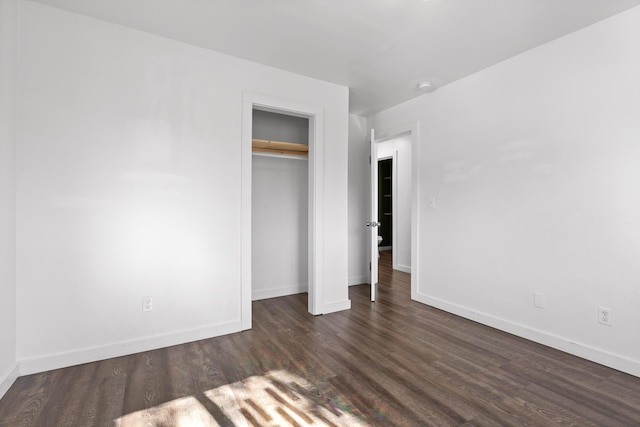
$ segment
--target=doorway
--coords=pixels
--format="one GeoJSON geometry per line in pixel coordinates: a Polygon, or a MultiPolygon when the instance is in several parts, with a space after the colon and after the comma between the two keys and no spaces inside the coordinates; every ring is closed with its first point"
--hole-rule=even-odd
{"type": "Polygon", "coordinates": [[[378,158],[378,217],[380,224],[378,228],[378,246],[380,251],[391,251],[393,243],[393,189],[394,185],[393,174],[393,158],[386,158],[382,159],[378,158]]]}
{"type": "Polygon", "coordinates": [[[252,225],[252,301],[308,292],[308,163],[309,120],[308,118],[254,109],[252,113],[252,225]]]}
{"type": "MultiPolygon", "coordinates": [[[[373,192],[378,193],[378,187],[384,192],[384,177],[379,177],[384,173],[382,169],[378,169],[379,161],[391,160],[391,193],[392,207],[390,213],[392,227],[391,236],[391,242],[381,242],[381,250],[391,246],[392,269],[411,274],[411,290],[412,300],[417,295],[418,271],[418,245],[419,225],[417,220],[419,211],[418,196],[419,123],[386,130],[372,132],[372,143],[371,153],[376,162],[371,162],[373,168],[376,164],[376,173],[371,174],[372,179],[371,186],[373,192]],[[382,187],[375,185],[379,181],[382,187]]],[[[385,212],[380,205],[385,202],[384,194],[380,197],[376,194],[375,210],[378,215],[376,219],[382,227],[385,212]]],[[[373,257],[377,255],[377,249],[370,251],[372,257],[371,261],[372,269],[375,265],[377,274],[378,261],[374,262],[373,257]]],[[[372,301],[375,295],[375,285],[372,284],[372,301]]],[[[371,244],[377,246],[377,241],[372,237],[371,244]]]]}
{"type": "Polygon", "coordinates": [[[242,207],[241,230],[241,276],[240,280],[241,324],[243,330],[252,329],[252,293],[253,289],[252,264],[252,226],[253,218],[252,211],[253,147],[253,112],[257,110],[306,119],[308,124],[307,196],[307,244],[303,255],[307,260],[308,311],[313,315],[322,314],[321,298],[323,281],[322,272],[319,266],[323,264],[324,242],[322,238],[324,229],[321,198],[324,188],[324,160],[322,148],[324,144],[324,114],[322,109],[282,98],[249,92],[244,92],[242,106],[241,183],[241,203],[242,207]]]}
{"type": "Polygon", "coordinates": [[[379,249],[383,251],[388,250],[392,251],[393,269],[411,274],[411,250],[412,232],[411,228],[412,188],[412,133],[406,132],[376,142],[377,147],[376,152],[378,163],[378,209],[379,233],[383,238],[379,249]]]}

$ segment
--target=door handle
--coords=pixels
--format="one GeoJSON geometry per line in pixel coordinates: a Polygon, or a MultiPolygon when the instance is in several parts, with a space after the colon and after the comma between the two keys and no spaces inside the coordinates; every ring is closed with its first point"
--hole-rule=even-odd
{"type": "Polygon", "coordinates": [[[382,224],[379,222],[366,222],[366,226],[369,227],[378,227],[382,224]]]}

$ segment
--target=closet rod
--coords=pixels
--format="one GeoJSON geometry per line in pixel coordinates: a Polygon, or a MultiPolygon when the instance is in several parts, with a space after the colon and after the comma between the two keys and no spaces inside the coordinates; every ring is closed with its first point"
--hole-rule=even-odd
{"type": "Polygon", "coordinates": [[[260,152],[278,154],[284,154],[302,156],[308,156],[308,145],[288,142],[275,141],[258,139],[252,139],[252,148],[254,152],[260,152]]]}

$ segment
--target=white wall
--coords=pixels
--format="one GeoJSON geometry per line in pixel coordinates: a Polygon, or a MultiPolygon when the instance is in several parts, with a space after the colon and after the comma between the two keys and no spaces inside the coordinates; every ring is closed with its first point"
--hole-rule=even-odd
{"type": "Polygon", "coordinates": [[[411,197],[412,193],[411,186],[411,166],[412,162],[411,151],[411,134],[404,134],[382,142],[377,143],[377,159],[393,158],[393,228],[393,242],[382,242],[381,246],[393,246],[393,268],[399,270],[410,273],[411,269],[411,197]]]}
{"type": "MultiPolygon", "coordinates": [[[[252,156],[252,299],[256,300],[281,296],[308,291],[308,202],[308,158],[265,157],[258,154],[252,156]]],[[[253,110],[253,138],[308,144],[308,119],[261,111],[253,110]]]]}
{"type": "Polygon", "coordinates": [[[369,238],[368,228],[364,225],[369,219],[370,181],[368,160],[370,152],[366,118],[351,114],[349,118],[349,157],[348,188],[349,234],[349,285],[369,283],[369,272],[368,268],[369,258],[368,246],[369,238]]]}
{"type": "Polygon", "coordinates": [[[286,142],[291,142],[308,145],[309,137],[309,119],[305,118],[267,111],[257,110],[253,110],[252,124],[253,126],[253,137],[259,139],[263,139],[286,142]]]}
{"type": "Polygon", "coordinates": [[[267,157],[255,155],[253,159],[252,192],[252,299],[256,300],[293,294],[308,291],[308,165],[307,160],[285,158],[267,157]]]}
{"type": "Polygon", "coordinates": [[[16,312],[15,239],[16,235],[15,216],[16,193],[15,188],[15,147],[16,49],[17,2],[13,0],[0,0],[0,399],[16,378],[18,373],[16,361],[16,312]]]}
{"type": "Polygon", "coordinates": [[[241,329],[241,126],[243,90],[320,106],[324,109],[325,161],[324,227],[324,239],[333,242],[324,255],[322,301],[325,307],[347,306],[347,124],[348,89],[27,1],[20,6],[17,183],[18,356],[23,374],[236,331],[241,329]],[[142,314],[140,300],[147,295],[154,297],[155,310],[142,314]]]}
{"type": "Polygon", "coordinates": [[[418,265],[421,275],[416,298],[421,301],[640,376],[640,289],[640,220],[640,86],[640,8],[636,8],[530,51],[372,117],[370,124],[377,128],[391,128],[412,121],[420,121],[419,219],[420,224],[418,265]],[[613,327],[597,323],[597,306],[613,308],[613,327]],[[534,291],[546,294],[546,308],[534,308],[534,291]],[[436,207],[429,208],[429,198],[436,197],[436,207]]]}

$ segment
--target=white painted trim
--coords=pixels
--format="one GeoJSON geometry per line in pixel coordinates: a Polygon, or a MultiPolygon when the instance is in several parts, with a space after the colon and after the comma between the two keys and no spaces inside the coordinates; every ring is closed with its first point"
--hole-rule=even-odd
{"type": "Polygon", "coordinates": [[[323,308],[323,314],[327,314],[335,312],[337,312],[345,310],[349,310],[351,307],[351,301],[348,299],[345,300],[336,302],[324,305],[323,308]]]}
{"type": "MultiPolygon", "coordinates": [[[[379,213],[379,167],[375,134],[375,129],[371,128],[369,140],[369,175],[368,188],[369,199],[368,222],[380,222],[379,213]]],[[[370,301],[375,302],[377,287],[379,280],[379,247],[380,243],[378,240],[379,235],[378,226],[374,227],[369,227],[367,232],[368,238],[369,281],[370,287],[370,301]]]]}
{"type": "Polygon", "coordinates": [[[20,372],[20,364],[16,363],[8,369],[0,378],[0,399],[3,397],[19,376],[20,372]]]}
{"type": "Polygon", "coordinates": [[[324,110],[309,106],[299,106],[298,111],[310,115],[309,126],[309,174],[308,178],[309,210],[309,233],[308,237],[309,245],[308,264],[309,268],[308,277],[308,312],[314,315],[326,313],[321,308],[321,303],[323,299],[324,273],[324,211],[324,110]]]}
{"type": "Polygon", "coordinates": [[[394,269],[399,271],[411,274],[411,267],[405,265],[399,264],[397,264],[395,268],[394,266],[394,269]]]}
{"type": "Polygon", "coordinates": [[[252,308],[251,304],[252,282],[252,209],[251,205],[252,201],[252,119],[253,103],[251,97],[243,95],[242,110],[241,153],[241,225],[240,229],[241,249],[240,297],[241,303],[241,330],[247,330],[252,328],[252,308]]]}
{"type": "Polygon", "coordinates": [[[399,184],[398,157],[399,153],[397,149],[395,149],[392,158],[392,246],[392,269],[399,270],[398,263],[398,229],[399,223],[398,212],[398,198],[399,184]]]}
{"type": "Polygon", "coordinates": [[[420,238],[420,202],[419,192],[420,186],[420,170],[419,166],[420,154],[420,123],[416,122],[411,128],[412,164],[412,214],[411,219],[412,225],[411,236],[411,298],[415,299],[418,293],[419,273],[419,252],[420,248],[419,244],[420,238]]]}
{"type": "Polygon", "coordinates": [[[240,320],[235,321],[212,324],[207,326],[137,339],[117,342],[102,346],[88,347],[67,352],[47,355],[29,359],[24,359],[19,361],[21,375],[26,375],[112,358],[119,357],[200,340],[237,332],[242,328],[240,320]]]}
{"type": "Polygon", "coordinates": [[[323,271],[324,255],[324,219],[323,215],[324,173],[324,112],[322,108],[274,96],[245,91],[242,95],[241,190],[241,288],[240,293],[242,330],[250,329],[252,324],[251,304],[252,300],[251,253],[252,232],[251,227],[252,131],[252,112],[254,108],[261,110],[309,118],[309,154],[308,159],[309,189],[308,193],[309,203],[309,214],[308,292],[308,311],[315,315],[322,314],[321,305],[324,280],[323,271]]]}
{"type": "Polygon", "coordinates": [[[357,276],[349,277],[348,282],[348,286],[352,286],[356,285],[367,284],[369,283],[369,275],[360,275],[362,276],[357,276]]]}
{"type": "Polygon", "coordinates": [[[469,308],[437,298],[422,294],[417,294],[414,300],[419,302],[503,331],[582,358],[635,376],[640,377],[640,361],[628,358],[561,336],[549,333],[469,308]]]}
{"type": "MultiPolygon", "coordinates": [[[[18,11],[19,5],[17,0],[0,0],[0,92],[3,96],[0,100],[0,125],[2,129],[0,137],[3,147],[1,154],[14,157],[8,169],[3,170],[3,180],[7,170],[11,190],[7,195],[10,200],[10,214],[3,216],[2,222],[7,221],[13,223],[13,229],[11,233],[3,234],[3,238],[8,239],[4,243],[12,248],[9,265],[11,272],[9,279],[3,273],[3,281],[6,277],[6,282],[1,286],[13,288],[12,295],[3,295],[13,307],[6,319],[8,326],[14,332],[11,337],[7,336],[2,337],[7,346],[6,350],[11,359],[15,358],[15,313],[16,297],[15,293],[16,283],[15,261],[16,235],[15,229],[16,215],[16,170],[15,166],[16,148],[16,112],[18,41],[18,11]]],[[[0,399],[4,395],[19,376],[19,364],[14,361],[7,368],[6,372],[0,372],[0,399]]],[[[4,158],[1,163],[5,164],[4,158]]]]}
{"type": "Polygon", "coordinates": [[[272,298],[304,293],[308,291],[308,287],[307,284],[299,284],[290,286],[261,290],[252,292],[252,300],[254,301],[272,298]]]}

